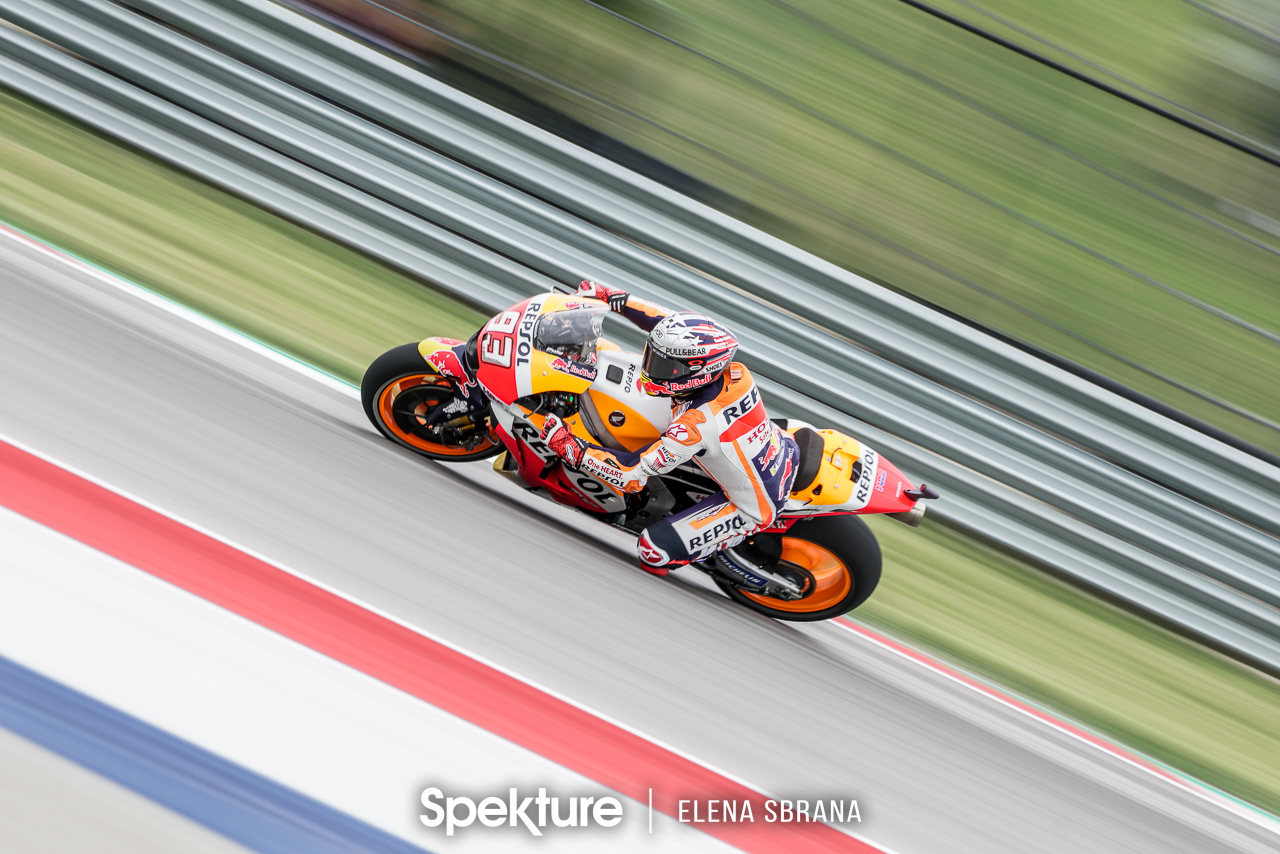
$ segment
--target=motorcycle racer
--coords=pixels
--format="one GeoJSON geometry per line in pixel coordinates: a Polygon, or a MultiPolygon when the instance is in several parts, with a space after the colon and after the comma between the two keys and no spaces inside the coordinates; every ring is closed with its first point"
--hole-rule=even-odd
{"type": "MultiPolygon", "coordinates": [[[[674,567],[707,559],[719,551],[737,546],[748,536],[771,526],[788,498],[798,465],[799,450],[794,440],[770,420],[748,368],[733,360],[739,343],[729,330],[713,319],[693,312],[674,312],[607,285],[584,280],[576,295],[601,301],[649,334],[643,355],[640,388],[649,394],[671,399],[672,419],[662,438],[641,450],[629,453],[611,450],[582,440],[554,415],[546,420],[541,437],[570,467],[586,470],[627,492],[640,492],[649,477],[666,473],[692,459],[720,486],[720,490],[685,510],[647,527],[638,538],[637,550],[644,569],[664,576],[674,567]]],[[[737,555],[759,565],[768,559],[767,555],[737,555]]]]}

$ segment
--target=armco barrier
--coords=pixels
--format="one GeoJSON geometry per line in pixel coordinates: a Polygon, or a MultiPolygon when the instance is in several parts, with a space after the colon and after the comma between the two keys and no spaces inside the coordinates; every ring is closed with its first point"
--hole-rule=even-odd
{"type": "Polygon", "coordinates": [[[794,313],[821,327],[828,327],[901,363],[1146,475],[1280,534],[1280,471],[1236,450],[1226,453],[1214,443],[1206,447],[1202,436],[967,327],[768,236],[459,93],[445,85],[267,0],[135,0],[133,4],[253,63],[544,200],[794,313]],[[1250,494],[1249,484],[1263,487],[1262,495],[1250,494]]]}
{"type": "Polygon", "coordinates": [[[740,334],[775,407],[859,434],[947,495],[931,510],[1008,547],[1134,604],[1275,671],[1280,669],[1280,541],[1280,472],[734,221],[461,95],[419,73],[265,0],[133,0],[167,27],[105,0],[0,0],[0,15],[71,51],[71,56],[14,31],[0,30],[0,64],[6,84],[253,200],[480,304],[496,307],[559,282],[597,276],[676,305],[701,305],[726,318],[740,334]]]}

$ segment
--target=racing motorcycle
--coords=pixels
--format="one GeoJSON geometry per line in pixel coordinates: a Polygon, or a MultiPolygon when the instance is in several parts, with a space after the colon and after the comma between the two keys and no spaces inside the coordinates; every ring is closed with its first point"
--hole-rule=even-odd
{"type": "MultiPolygon", "coordinates": [[[[494,457],[493,469],[520,487],[637,535],[650,524],[686,509],[720,489],[694,460],[666,474],[650,478],[642,492],[629,493],[589,472],[570,469],[539,437],[545,420],[554,413],[584,440],[617,451],[637,451],[658,440],[670,424],[671,401],[646,395],[639,387],[641,359],[602,336],[606,302],[554,292],[529,298],[494,316],[466,342],[436,336],[389,350],[370,365],[361,384],[362,405],[372,424],[390,440],[428,458],[451,463],[494,457]]],[[[817,621],[841,615],[863,603],[877,586],[882,560],[876,539],[859,515],[883,513],[916,527],[924,515],[925,501],[939,494],[923,484],[916,487],[879,453],[845,434],[792,420],[774,419],[797,442],[800,453],[791,495],[773,526],[753,534],[747,541],[778,561],[767,569],[717,557],[690,565],[708,574],[732,600],[782,621],[817,621]]],[[[718,519],[704,520],[714,540],[718,519]]]]}

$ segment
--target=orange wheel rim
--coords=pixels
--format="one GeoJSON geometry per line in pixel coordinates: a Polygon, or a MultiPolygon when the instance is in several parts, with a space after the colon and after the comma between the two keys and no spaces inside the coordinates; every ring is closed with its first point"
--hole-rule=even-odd
{"type": "Polygon", "coordinates": [[[807,570],[814,578],[813,591],[801,599],[788,601],[742,591],[746,597],[771,609],[797,613],[809,613],[821,611],[834,607],[846,598],[853,586],[852,575],[843,562],[830,551],[816,544],[797,538],[783,536],[782,542],[781,564],[789,563],[807,570]]]}
{"type": "Polygon", "coordinates": [[[402,421],[412,422],[425,429],[427,416],[432,408],[440,402],[424,398],[413,402],[411,407],[401,400],[399,409],[396,402],[406,392],[424,386],[449,388],[449,382],[443,378],[432,374],[415,374],[398,379],[384,387],[378,396],[377,407],[380,421],[396,438],[409,446],[435,454],[454,456],[466,456],[482,453],[494,447],[499,442],[492,431],[479,443],[469,448],[458,445],[450,445],[432,441],[412,429],[406,429],[402,421]]]}

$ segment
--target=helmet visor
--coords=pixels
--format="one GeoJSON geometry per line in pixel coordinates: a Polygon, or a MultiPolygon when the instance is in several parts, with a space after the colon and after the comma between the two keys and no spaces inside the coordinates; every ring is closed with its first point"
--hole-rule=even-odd
{"type": "Polygon", "coordinates": [[[662,382],[684,378],[694,374],[698,368],[656,352],[650,346],[646,345],[643,356],[642,371],[651,381],[662,382]]]}

